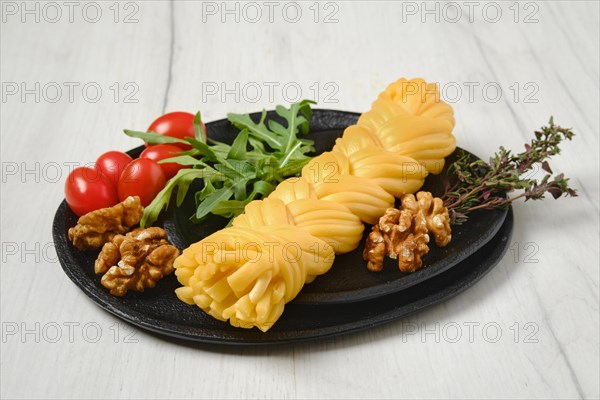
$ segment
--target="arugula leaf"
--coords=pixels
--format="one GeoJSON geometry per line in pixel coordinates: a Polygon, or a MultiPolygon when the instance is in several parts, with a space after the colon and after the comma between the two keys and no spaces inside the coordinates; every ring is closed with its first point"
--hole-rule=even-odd
{"type": "Polygon", "coordinates": [[[136,131],[125,129],[124,133],[128,136],[141,139],[150,144],[178,143],[182,143],[187,144],[185,140],[168,136],[161,135],[157,133],[152,131],[148,132],[136,131]]]}
{"type": "Polygon", "coordinates": [[[207,164],[189,155],[180,155],[178,156],[170,157],[157,162],[158,164],[169,163],[175,163],[186,166],[196,166],[209,167],[207,164]]]}
{"type": "Polygon", "coordinates": [[[193,138],[186,137],[185,141],[189,144],[196,150],[197,154],[206,157],[208,161],[217,162],[218,158],[215,152],[211,148],[210,146],[203,142],[193,138]]]}
{"type": "Polygon", "coordinates": [[[302,170],[302,169],[311,158],[307,158],[305,159],[297,159],[287,163],[284,167],[278,168],[275,172],[281,176],[281,181],[288,177],[298,175],[302,170]]]}
{"type": "Polygon", "coordinates": [[[248,197],[251,201],[255,198],[257,194],[261,194],[262,196],[266,196],[272,192],[275,188],[275,185],[272,184],[266,181],[260,180],[261,181],[256,181],[253,186],[253,190],[249,196],[248,197]]]}
{"type": "Polygon", "coordinates": [[[259,140],[253,137],[249,136],[248,140],[254,151],[256,151],[262,153],[266,153],[266,151],[263,143],[259,140]]]}
{"type": "MultiPolygon", "coordinates": [[[[280,168],[284,166],[294,158],[304,158],[307,151],[306,146],[312,149],[312,141],[302,140],[297,137],[298,133],[307,134],[309,129],[309,120],[313,114],[310,105],[316,103],[307,99],[300,102],[292,104],[289,109],[282,106],[277,106],[275,111],[277,115],[284,119],[287,123],[287,127],[274,120],[270,120],[265,125],[266,112],[264,110],[258,123],[254,122],[249,115],[228,114],[228,119],[232,124],[240,129],[244,129],[248,130],[250,137],[266,143],[273,149],[283,154],[279,162],[280,168]]],[[[255,141],[250,143],[254,145],[255,141]]]]}
{"type": "Polygon", "coordinates": [[[282,158],[280,163],[279,164],[279,165],[282,169],[290,160],[294,155],[299,150],[302,145],[302,143],[298,141],[291,149],[287,151],[285,156],[282,158]]]}
{"type": "Polygon", "coordinates": [[[194,132],[195,139],[201,142],[206,143],[206,135],[202,126],[201,113],[198,111],[195,115],[193,120],[194,132]]]}
{"type": "Polygon", "coordinates": [[[310,158],[307,154],[314,150],[312,140],[297,137],[307,133],[312,112],[310,105],[315,103],[308,100],[304,100],[289,107],[277,106],[275,112],[280,119],[266,121],[267,112],[263,111],[257,123],[247,114],[228,114],[229,121],[240,130],[233,143],[229,145],[206,137],[202,124],[200,112],[194,116],[194,137],[188,137],[184,140],[161,135],[154,132],[142,132],[125,130],[126,135],[139,138],[151,144],[168,143],[184,143],[192,146],[191,150],[183,151],[177,155],[160,161],[161,164],[171,162],[193,167],[181,170],[168,181],[165,187],[145,210],[141,225],[147,227],[156,221],[161,211],[168,208],[170,200],[176,191],[176,202],[179,207],[184,200],[192,182],[197,179],[203,179],[204,187],[195,193],[196,211],[191,219],[198,222],[210,213],[231,218],[243,212],[245,205],[256,198],[266,196],[273,191],[276,185],[288,177],[298,174],[310,158]]]}
{"type": "Polygon", "coordinates": [[[224,200],[229,199],[234,192],[235,188],[235,184],[231,186],[225,186],[212,192],[198,205],[195,216],[196,219],[199,220],[209,214],[215,205],[224,200]]]}
{"type": "Polygon", "coordinates": [[[304,153],[298,151],[304,142],[297,138],[298,126],[300,127],[300,133],[307,134],[309,130],[309,120],[312,116],[312,111],[309,104],[316,104],[309,100],[304,100],[294,104],[293,103],[289,110],[282,106],[276,106],[276,113],[288,121],[288,127],[286,131],[281,133],[286,136],[286,146],[283,150],[285,156],[280,163],[280,167],[283,167],[291,159],[295,156],[300,156],[304,153]]]}
{"type": "Polygon", "coordinates": [[[215,164],[214,168],[220,173],[223,177],[222,181],[234,181],[239,180],[242,176],[234,170],[236,169],[230,168],[221,164],[215,164]]]}
{"type": "Polygon", "coordinates": [[[244,211],[244,208],[248,202],[247,201],[233,200],[223,200],[216,204],[212,209],[211,213],[227,218],[232,218],[240,214],[244,211]]]}
{"type": "Polygon", "coordinates": [[[143,216],[140,222],[140,226],[144,228],[151,226],[158,218],[161,211],[168,208],[172,193],[177,188],[177,198],[176,202],[177,206],[180,206],[185,198],[190,185],[195,179],[207,177],[207,172],[210,176],[210,172],[204,169],[180,169],[174,177],[169,180],[166,185],[157,195],[149,205],[145,208],[143,216]]]}
{"type": "Polygon", "coordinates": [[[245,115],[229,113],[227,117],[232,124],[241,130],[246,129],[248,130],[249,134],[257,139],[266,143],[272,148],[281,150],[282,144],[279,137],[271,132],[264,123],[266,116],[266,110],[263,110],[259,123],[255,123],[248,114],[243,114],[245,115]]]}
{"type": "Polygon", "coordinates": [[[227,158],[237,160],[244,160],[247,151],[248,137],[248,131],[245,129],[239,133],[234,141],[228,154],[227,153],[227,158]]]}
{"type": "Polygon", "coordinates": [[[254,190],[243,200],[227,200],[221,201],[214,206],[212,210],[213,214],[222,216],[228,218],[234,217],[240,214],[244,211],[244,207],[250,202],[259,194],[265,196],[272,192],[275,188],[275,186],[265,181],[256,181],[254,184],[254,190]]]}
{"type": "Polygon", "coordinates": [[[199,201],[203,201],[208,195],[216,190],[212,183],[212,181],[208,180],[210,181],[207,181],[203,189],[200,191],[196,193],[196,200],[199,201]]]}

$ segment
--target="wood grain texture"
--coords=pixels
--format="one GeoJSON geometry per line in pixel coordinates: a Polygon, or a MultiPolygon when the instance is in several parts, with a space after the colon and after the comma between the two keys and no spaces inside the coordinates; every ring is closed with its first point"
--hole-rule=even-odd
{"type": "Polygon", "coordinates": [[[0,157],[2,162],[0,295],[2,329],[0,376],[1,398],[499,398],[597,398],[599,394],[598,178],[599,162],[599,7],[597,2],[513,2],[479,3],[473,13],[460,1],[461,18],[437,2],[334,2],[317,4],[320,13],[315,24],[314,2],[300,2],[302,16],[297,23],[287,22],[281,12],[288,3],[278,3],[270,23],[267,8],[260,3],[262,20],[253,24],[254,12],[238,2],[239,23],[233,14],[222,15],[221,2],[141,1],[118,4],[119,18],[115,23],[114,2],[96,2],[103,16],[94,24],[81,16],[96,18],[88,3],[77,3],[71,24],[67,8],[61,5],[62,19],[50,23],[56,14],[39,2],[26,3],[41,16],[22,14],[21,2],[2,2],[0,67],[2,84],[0,157]],[[71,162],[86,163],[107,149],[130,149],[139,143],[120,133],[123,128],[143,129],[164,110],[202,110],[205,121],[223,118],[227,112],[248,112],[271,107],[294,96],[299,86],[304,97],[315,97],[317,87],[321,108],[366,111],[378,92],[398,77],[420,76],[440,83],[446,98],[455,98],[459,87],[462,96],[453,103],[457,119],[455,133],[460,145],[485,158],[501,145],[518,150],[533,131],[554,115],[557,122],[573,128],[577,136],[552,163],[554,170],[565,172],[580,191],[580,198],[516,205],[513,250],[476,286],[452,300],[410,318],[356,334],[318,342],[270,348],[187,347],[129,327],[93,305],[63,274],[52,251],[51,224],[55,209],[63,197],[63,182],[71,162]],[[39,102],[31,92],[21,99],[21,84],[33,90],[39,81],[39,102]],[[92,102],[94,86],[103,90],[98,102],[92,102]],[[78,83],[70,102],[67,82],[78,83]],[[52,82],[63,88],[56,103],[52,82]],[[439,11],[439,22],[423,8],[439,11]],[[322,22],[332,11],[337,23],[322,22]],[[132,11],[137,22],[122,23],[132,11]],[[91,83],[87,99],[81,87],[91,83]],[[495,7],[503,13],[494,24],[495,7]],[[496,100],[494,89],[500,87],[503,95],[496,100]]]}

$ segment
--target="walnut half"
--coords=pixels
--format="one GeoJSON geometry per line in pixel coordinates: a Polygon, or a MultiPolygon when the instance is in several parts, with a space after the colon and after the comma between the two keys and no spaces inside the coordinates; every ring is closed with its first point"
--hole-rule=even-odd
{"type": "Polygon", "coordinates": [[[146,229],[138,228],[124,235],[116,235],[111,242],[105,243],[95,263],[95,273],[104,273],[100,283],[110,290],[111,295],[124,296],[128,290],[143,292],[145,288],[155,287],[157,281],[172,273],[174,260],[179,256],[179,250],[168,242],[166,233],[162,228],[153,227],[146,229]]]}
{"type": "Polygon", "coordinates": [[[363,254],[364,259],[368,261],[367,267],[370,271],[377,272],[382,270],[383,266],[383,261],[386,254],[386,244],[384,238],[384,236],[377,225],[375,225],[369,235],[366,244],[363,254]]]}
{"type": "Polygon", "coordinates": [[[79,218],[76,226],[69,229],[68,234],[69,239],[75,247],[81,250],[100,248],[106,243],[111,241],[115,235],[124,233],[129,231],[131,227],[139,223],[143,215],[144,209],[138,196],[129,196],[122,202],[114,206],[93,211],[84,215],[79,218]]]}
{"type": "Polygon", "coordinates": [[[386,254],[393,259],[398,259],[398,265],[401,272],[413,272],[422,267],[422,255],[429,253],[429,231],[434,234],[436,244],[441,247],[445,246],[451,241],[451,231],[448,212],[441,199],[435,198],[428,192],[418,192],[415,196],[411,194],[404,195],[401,199],[401,209],[389,208],[373,228],[366,241],[363,258],[368,261],[367,268],[372,271],[381,271],[383,267],[383,260],[386,254]]]}

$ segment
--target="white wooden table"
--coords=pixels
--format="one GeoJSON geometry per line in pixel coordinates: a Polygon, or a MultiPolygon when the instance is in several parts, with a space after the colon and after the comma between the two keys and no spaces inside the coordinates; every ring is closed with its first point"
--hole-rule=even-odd
{"type": "Polygon", "coordinates": [[[251,3],[131,1],[52,3],[3,1],[1,31],[1,191],[1,398],[458,398],[597,398],[599,394],[598,151],[599,113],[599,2],[512,2],[479,3],[403,2],[251,3]],[[62,272],[53,249],[50,224],[63,194],[63,181],[73,163],[87,163],[108,149],[126,150],[139,144],[121,133],[122,128],[144,129],[157,115],[170,110],[202,110],[205,121],[223,118],[228,111],[250,112],[301,97],[315,98],[321,107],[364,112],[386,84],[402,76],[420,76],[440,84],[444,97],[454,105],[457,119],[456,134],[459,145],[485,157],[502,145],[520,151],[523,142],[553,114],[558,123],[573,127],[577,136],[551,164],[556,171],[565,171],[581,195],[577,198],[515,205],[516,224],[510,252],[480,283],[454,299],[406,319],[356,334],[311,343],[273,348],[191,348],[174,344],[126,325],[91,302],[62,272]]]}

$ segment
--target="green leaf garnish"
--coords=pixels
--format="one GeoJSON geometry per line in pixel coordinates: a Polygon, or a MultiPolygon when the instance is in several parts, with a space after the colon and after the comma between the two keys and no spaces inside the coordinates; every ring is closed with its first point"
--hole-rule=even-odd
{"type": "Polygon", "coordinates": [[[229,145],[206,137],[202,124],[200,112],[194,116],[194,138],[188,137],[184,140],[161,135],[154,132],[124,131],[129,136],[139,138],[150,144],[171,143],[184,143],[192,146],[191,150],[184,151],[158,163],[177,163],[191,168],[181,170],[167,182],[165,187],[145,210],[141,223],[143,227],[149,226],[156,221],[161,211],[168,208],[171,197],[176,193],[176,202],[179,207],[184,200],[192,182],[197,179],[203,180],[204,185],[202,189],[195,193],[196,211],[191,218],[194,222],[199,222],[210,213],[228,218],[232,218],[242,213],[246,204],[255,199],[266,196],[273,191],[277,184],[287,178],[298,174],[310,158],[307,154],[314,151],[313,141],[297,136],[307,134],[309,130],[309,121],[312,115],[311,104],[316,104],[309,100],[303,100],[288,107],[276,106],[277,120],[266,120],[267,114],[265,110],[257,123],[247,114],[228,114],[229,121],[240,130],[233,143],[229,145]]]}
{"type": "Polygon", "coordinates": [[[195,139],[201,142],[206,143],[206,135],[202,126],[201,113],[198,111],[195,115],[193,120],[194,130],[195,139]]]}
{"type": "Polygon", "coordinates": [[[191,183],[196,179],[203,179],[210,178],[211,171],[207,169],[182,169],[172,178],[168,181],[165,187],[161,190],[150,204],[145,208],[143,216],[140,222],[140,226],[144,228],[151,226],[157,220],[159,215],[162,210],[168,208],[173,191],[177,188],[177,198],[176,202],[177,206],[181,205],[183,201],[191,183]]]}
{"type": "Polygon", "coordinates": [[[155,132],[149,131],[151,132],[146,132],[129,130],[125,129],[124,133],[128,136],[136,138],[140,138],[149,144],[154,144],[177,143],[181,143],[188,144],[185,140],[168,136],[161,135],[155,132]]]}
{"type": "Polygon", "coordinates": [[[234,141],[228,154],[227,158],[231,159],[240,160],[245,160],[245,155],[247,151],[248,139],[248,131],[245,129],[239,133],[234,141]]]}

